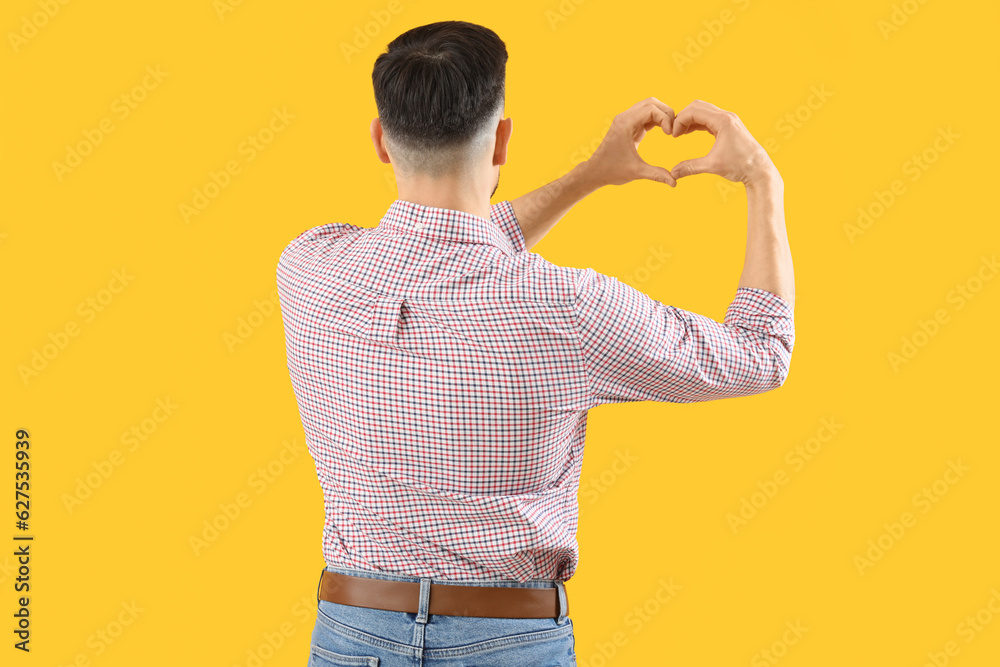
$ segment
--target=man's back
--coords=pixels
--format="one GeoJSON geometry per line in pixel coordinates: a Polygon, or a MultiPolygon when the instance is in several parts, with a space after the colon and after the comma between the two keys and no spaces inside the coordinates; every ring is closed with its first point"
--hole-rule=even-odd
{"type": "Polygon", "coordinates": [[[328,509],[323,548],[329,562],[354,567],[450,578],[568,578],[575,566],[576,493],[582,455],[587,383],[575,355],[565,353],[575,347],[571,275],[526,252],[506,202],[496,205],[492,228],[476,224],[476,216],[396,201],[376,229],[331,224],[307,231],[285,249],[278,267],[278,283],[286,334],[288,366],[328,509]],[[440,215],[425,219],[425,229],[414,229],[417,212],[440,215]]]}
{"type": "Polygon", "coordinates": [[[793,337],[791,310],[780,298],[762,290],[740,288],[724,324],[656,302],[630,287],[590,269],[561,268],[527,251],[510,201],[492,205],[489,220],[460,211],[395,200],[376,228],[331,223],[305,231],[283,250],[277,272],[290,375],[325,500],[324,555],[329,565],[449,579],[570,579],[577,566],[577,497],[588,409],[603,403],[643,400],[686,402],[758,393],[781,385],[787,372],[793,337]]]}

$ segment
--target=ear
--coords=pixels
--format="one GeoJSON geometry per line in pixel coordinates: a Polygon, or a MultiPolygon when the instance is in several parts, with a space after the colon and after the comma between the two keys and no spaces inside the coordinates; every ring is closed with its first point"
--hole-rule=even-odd
{"type": "Polygon", "coordinates": [[[507,158],[507,149],[509,140],[512,133],[512,118],[504,118],[499,122],[497,127],[495,147],[493,158],[493,165],[505,165],[507,158]]]}
{"type": "Polygon", "coordinates": [[[377,117],[371,121],[370,130],[370,135],[379,159],[384,163],[390,163],[390,159],[386,148],[380,120],[377,117]]]}

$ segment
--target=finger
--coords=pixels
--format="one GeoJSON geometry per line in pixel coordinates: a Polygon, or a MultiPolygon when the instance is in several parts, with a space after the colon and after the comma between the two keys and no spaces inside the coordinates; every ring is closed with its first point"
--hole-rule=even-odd
{"type": "Polygon", "coordinates": [[[712,160],[706,156],[699,158],[685,160],[675,165],[671,172],[675,179],[679,179],[688,176],[703,173],[714,173],[714,166],[712,160]]]}
{"type": "Polygon", "coordinates": [[[672,118],[675,116],[674,110],[668,105],[654,97],[649,97],[631,106],[628,111],[631,111],[642,108],[650,104],[654,105],[672,118]]]}
{"type": "Polygon", "coordinates": [[[716,134],[723,125],[727,116],[726,112],[706,103],[700,103],[696,101],[683,109],[674,119],[672,131],[672,136],[676,137],[694,130],[702,129],[716,134]]]}
{"type": "Polygon", "coordinates": [[[676,187],[676,180],[671,171],[664,168],[648,165],[647,170],[643,177],[643,178],[670,185],[672,187],[676,187]]]}
{"type": "Polygon", "coordinates": [[[696,99],[692,101],[692,103],[702,107],[716,111],[724,111],[719,107],[706,101],[700,99],[696,99]]]}
{"type": "Polygon", "coordinates": [[[661,126],[666,133],[670,134],[675,116],[674,110],[668,105],[654,97],[650,97],[648,101],[652,103],[669,117],[670,123],[661,126]]]}
{"type": "Polygon", "coordinates": [[[696,131],[707,131],[714,135],[716,133],[704,125],[693,122],[683,127],[680,131],[674,131],[671,133],[673,137],[676,137],[696,131]]]}
{"type": "Polygon", "coordinates": [[[659,126],[669,133],[672,129],[672,124],[673,118],[656,106],[648,106],[644,111],[644,115],[637,117],[635,122],[645,131],[654,127],[659,126]]]}
{"type": "Polygon", "coordinates": [[[648,98],[635,104],[622,114],[623,118],[627,125],[633,132],[640,126],[647,130],[655,126],[659,126],[669,133],[672,129],[674,117],[674,112],[669,106],[655,98],[648,98]]]}

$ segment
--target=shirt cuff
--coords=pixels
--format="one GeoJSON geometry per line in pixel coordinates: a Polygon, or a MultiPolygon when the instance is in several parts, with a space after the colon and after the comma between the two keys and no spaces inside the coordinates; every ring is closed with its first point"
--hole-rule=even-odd
{"type": "Polygon", "coordinates": [[[725,324],[759,331],[765,335],[778,338],[790,353],[794,345],[794,311],[788,301],[774,293],[759,288],[739,287],[733,300],[727,310],[724,321],[725,324]]]}
{"type": "Polygon", "coordinates": [[[513,206],[509,200],[504,200],[491,206],[490,211],[490,219],[498,224],[508,236],[514,248],[515,253],[526,252],[526,245],[522,231],[513,210],[513,206]]]}

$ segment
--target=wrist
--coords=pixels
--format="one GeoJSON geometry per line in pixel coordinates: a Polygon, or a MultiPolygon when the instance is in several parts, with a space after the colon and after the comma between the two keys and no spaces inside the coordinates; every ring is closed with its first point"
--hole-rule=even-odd
{"type": "Polygon", "coordinates": [[[744,185],[747,192],[762,190],[768,190],[783,189],[783,179],[774,164],[770,163],[766,165],[763,165],[744,181],[744,185]]]}
{"type": "Polygon", "coordinates": [[[587,194],[607,185],[598,166],[589,158],[576,164],[575,167],[566,175],[573,178],[582,190],[587,194]]]}

